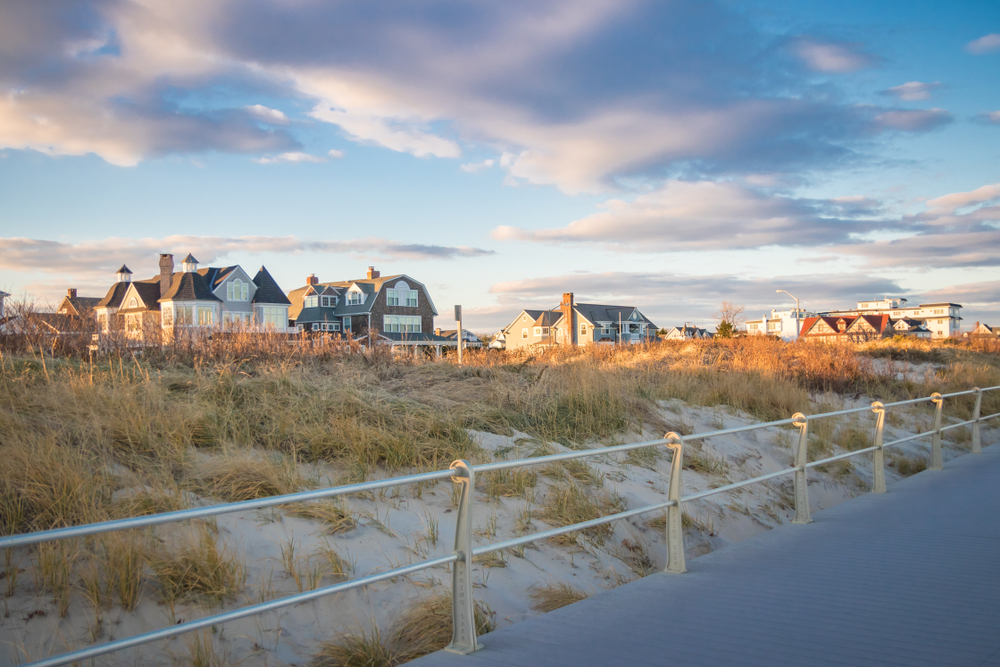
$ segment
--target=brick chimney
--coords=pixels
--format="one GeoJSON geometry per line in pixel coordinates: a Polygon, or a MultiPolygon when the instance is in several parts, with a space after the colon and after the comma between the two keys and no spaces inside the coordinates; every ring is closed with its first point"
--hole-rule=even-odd
{"type": "Polygon", "coordinates": [[[307,285],[317,285],[318,283],[318,277],[313,273],[314,274],[310,274],[307,278],[307,285]]]}
{"type": "Polygon", "coordinates": [[[375,279],[380,277],[380,271],[375,270],[374,266],[368,266],[367,277],[369,279],[375,279]]]}
{"type": "Polygon", "coordinates": [[[160,254],[159,264],[160,272],[160,295],[163,296],[168,292],[171,285],[174,265],[172,254],[160,254]]]}
{"type": "Polygon", "coordinates": [[[574,307],[574,293],[564,293],[562,302],[560,306],[567,329],[567,334],[564,339],[564,344],[569,345],[577,345],[577,339],[576,321],[574,307]]]}
{"type": "Polygon", "coordinates": [[[67,290],[67,295],[69,299],[75,299],[77,296],[77,289],[73,288],[71,288],[67,290]]]}
{"type": "Polygon", "coordinates": [[[434,330],[435,335],[440,336],[442,335],[441,332],[442,331],[440,327],[439,327],[434,330]]]}

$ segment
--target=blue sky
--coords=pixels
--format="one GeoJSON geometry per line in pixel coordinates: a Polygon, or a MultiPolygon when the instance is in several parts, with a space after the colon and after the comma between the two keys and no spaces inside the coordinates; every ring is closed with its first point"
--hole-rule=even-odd
{"type": "Polygon", "coordinates": [[[205,264],[266,265],[286,291],[302,285],[309,272],[330,281],[362,276],[369,264],[386,274],[406,273],[428,284],[447,326],[451,304],[461,303],[474,331],[495,331],[524,307],[554,307],[565,290],[581,300],[636,304],[661,327],[691,321],[711,324],[721,301],[743,304],[751,315],[784,304],[774,290],[788,289],[810,309],[838,308],[880,295],[964,303],[966,320],[1000,323],[1000,10],[997,2],[675,2],[543,0],[479,3],[433,0],[412,3],[258,0],[80,0],[43,3],[15,0],[0,7],[0,290],[55,301],[69,287],[101,297],[123,262],[141,276],[155,274],[158,252],[193,253],[205,264]]]}

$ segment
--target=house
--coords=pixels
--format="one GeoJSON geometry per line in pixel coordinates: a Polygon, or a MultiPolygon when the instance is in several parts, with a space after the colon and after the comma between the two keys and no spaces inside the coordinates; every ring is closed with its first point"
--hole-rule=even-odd
{"type": "Polygon", "coordinates": [[[1000,327],[991,327],[984,323],[976,322],[975,326],[969,335],[971,338],[978,339],[994,339],[1000,337],[1000,327]]]}
{"type": "Polygon", "coordinates": [[[501,331],[508,350],[539,346],[605,344],[636,344],[656,341],[657,327],[634,306],[575,303],[573,293],[564,293],[562,302],[557,309],[545,310],[522,310],[516,318],[501,331]]]}
{"type": "Polygon", "coordinates": [[[769,315],[763,315],[761,319],[746,321],[747,335],[769,335],[779,337],[787,341],[796,339],[799,334],[799,329],[805,318],[816,317],[817,313],[791,308],[789,309],[772,309],[769,315]]]}
{"type": "Polygon", "coordinates": [[[823,316],[811,317],[803,321],[800,338],[804,340],[818,340],[824,342],[861,342],[883,338],[892,337],[894,333],[892,321],[888,315],[860,315],[839,317],[823,316]]]}
{"type": "Polygon", "coordinates": [[[0,320],[3,320],[5,316],[5,299],[10,297],[11,295],[3,291],[0,291],[0,320]]]}
{"type": "Polygon", "coordinates": [[[124,264],[116,274],[116,282],[94,309],[96,319],[103,333],[120,327],[134,337],[145,337],[147,333],[158,332],[169,337],[181,333],[243,327],[255,330],[287,331],[289,300],[263,265],[252,279],[239,265],[199,268],[199,261],[190,254],[183,260],[180,273],[174,271],[173,254],[161,254],[159,261],[160,275],[141,281],[133,281],[131,271],[124,264]]]}
{"type": "Polygon", "coordinates": [[[82,297],[78,296],[77,289],[72,288],[67,290],[67,294],[60,303],[56,311],[57,314],[67,315],[82,318],[91,318],[95,307],[102,299],[99,297],[82,297]]]}
{"type": "Polygon", "coordinates": [[[297,329],[307,334],[327,334],[360,338],[369,336],[393,347],[435,347],[439,353],[441,347],[457,346],[457,339],[448,339],[434,333],[434,318],[438,313],[426,286],[408,275],[398,274],[384,277],[370,265],[365,278],[323,283],[313,274],[307,277],[306,285],[289,292],[290,306],[289,315],[297,329]]]}
{"type": "Polygon", "coordinates": [[[903,317],[892,321],[895,334],[920,339],[931,339],[932,333],[922,321],[907,317],[903,317]]]}
{"type": "Polygon", "coordinates": [[[666,340],[681,340],[708,339],[714,337],[705,329],[697,327],[690,323],[686,323],[681,327],[671,327],[663,337],[666,340]]]}
{"type": "MultiPolygon", "coordinates": [[[[463,328],[463,347],[468,348],[482,348],[484,345],[483,341],[475,334],[468,330],[463,328]]],[[[437,327],[434,332],[436,336],[441,336],[453,341],[457,340],[457,330],[443,330],[437,327]]]]}
{"type": "Polygon", "coordinates": [[[904,318],[908,318],[920,321],[931,333],[931,339],[940,339],[959,335],[961,328],[961,304],[945,302],[920,304],[916,307],[908,306],[906,298],[894,298],[886,297],[880,300],[858,301],[856,310],[832,311],[821,315],[834,317],[866,315],[888,315],[894,321],[904,318]]]}

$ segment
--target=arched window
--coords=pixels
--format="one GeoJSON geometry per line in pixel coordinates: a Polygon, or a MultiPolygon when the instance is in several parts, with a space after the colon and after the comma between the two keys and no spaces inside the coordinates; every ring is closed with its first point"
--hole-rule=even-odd
{"type": "Polygon", "coordinates": [[[138,304],[137,299],[133,297],[133,298],[130,299],[128,307],[131,309],[132,308],[137,308],[138,304]]]}
{"type": "Polygon", "coordinates": [[[243,281],[237,278],[227,284],[227,300],[234,301],[247,301],[249,297],[249,283],[243,281]]]}

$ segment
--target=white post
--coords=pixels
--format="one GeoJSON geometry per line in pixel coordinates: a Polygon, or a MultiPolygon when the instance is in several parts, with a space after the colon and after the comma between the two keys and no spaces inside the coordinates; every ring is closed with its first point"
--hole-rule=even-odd
{"type": "Polygon", "coordinates": [[[459,557],[453,564],[453,585],[452,589],[453,617],[453,640],[444,650],[455,653],[468,654],[482,647],[476,642],[476,631],[474,611],[472,579],[472,547],[471,543],[472,521],[472,491],[474,487],[474,473],[469,463],[463,460],[456,460],[450,465],[454,473],[452,481],[462,485],[458,509],[456,516],[456,532],[454,553],[459,557]]]}
{"type": "Polygon", "coordinates": [[[668,441],[667,447],[673,451],[668,492],[668,499],[675,503],[667,508],[666,534],[668,557],[665,571],[672,573],[682,573],[686,572],[683,536],[681,499],[682,486],[681,473],[683,462],[683,439],[675,432],[668,432],[665,437],[668,441]]]}
{"type": "Polygon", "coordinates": [[[935,470],[939,470],[943,469],[942,443],[941,432],[943,399],[940,393],[934,392],[931,396],[932,402],[936,405],[934,421],[934,433],[932,439],[931,461],[928,469],[935,470]]]}
{"type": "Polygon", "coordinates": [[[885,409],[883,403],[879,401],[875,401],[872,405],[872,409],[877,415],[877,422],[873,446],[878,448],[873,453],[873,482],[872,493],[886,493],[886,488],[884,466],[883,434],[885,418],[885,409]]]}
{"type": "Polygon", "coordinates": [[[808,439],[808,421],[805,415],[801,412],[793,414],[793,425],[798,426],[800,430],[799,439],[795,455],[794,491],[795,509],[796,514],[792,522],[799,524],[806,524],[811,522],[810,508],[807,485],[807,469],[806,465],[808,461],[807,443],[808,439]]]}
{"type": "Polygon", "coordinates": [[[972,453],[977,454],[982,454],[981,440],[980,421],[982,394],[982,389],[974,386],[973,390],[976,391],[976,400],[972,417],[973,421],[972,428],[972,453]]]}
{"type": "Polygon", "coordinates": [[[462,366],[463,338],[462,309],[461,305],[455,305],[455,318],[457,322],[458,329],[457,334],[457,342],[458,364],[462,366]]]}

